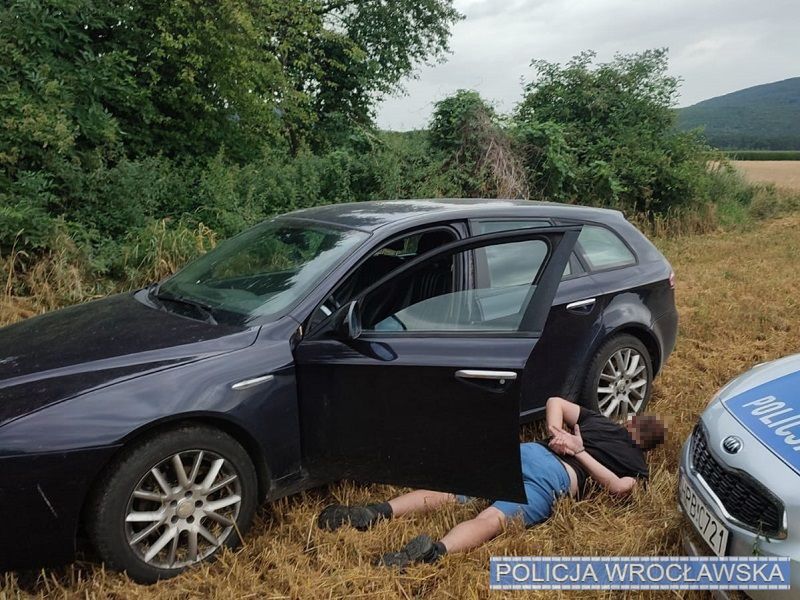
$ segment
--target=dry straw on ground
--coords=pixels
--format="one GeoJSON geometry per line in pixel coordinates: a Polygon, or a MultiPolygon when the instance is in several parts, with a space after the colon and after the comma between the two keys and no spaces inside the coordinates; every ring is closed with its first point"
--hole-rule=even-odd
{"type": "MultiPolygon", "coordinates": [[[[242,551],[224,554],[217,563],[197,568],[175,579],[149,587],[137,586],[121,575],[108,572],[89,562],[41,574],[0,576],[0,599],[34,596],[60,598],[220,598],[479,598],[488,597],[488,557],[505,554],[571,555],[678,555],[680,521],[675,502],[678,449],[714,391],[729,378],[757,363],[799,351],[800,345],[800,301],[796,292],[800,274],[800,217],[795,216],[765,223],[748,232],[715,233],[666,241],[659,243],[677,271],[679,309],[682,317],[678,347],[656,386],[653,408],[672,417],[673,426],[666,446],[651,454],[652,484],[627,502],[603,496],[579,502],[563,501],[549,523],[527,530],[515,526],[485,547],[463,555],[448,556],[441,564],[415,567],[403,575],[370,566],[371,559],[380,552],[396,548],[421,531],[439,536],[458,521],[477,513],[477,506],[455,506],[437,513],[383,523],[367,534],[350,530],[334,533],[320,532],[313,523],[318,512],[326,503],[375,501],[393,493],[392,488],[341,483],[265,506],[242,551]]],[[[611,597],[612,593],[587,592],[568,597],[611,597]]],[[[523,597],[551,597],[551,593],[523,597]]],[[[682,597],[675,592],[662,597],[682,597]]]]}

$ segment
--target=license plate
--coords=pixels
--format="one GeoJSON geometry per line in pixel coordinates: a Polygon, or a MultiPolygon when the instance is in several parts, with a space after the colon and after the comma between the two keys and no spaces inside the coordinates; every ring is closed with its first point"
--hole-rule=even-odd
{"type": "Polygon", "coordinates": [[[679,501],[686,514],[700,535],[718,557],[726,556],[729,532],[697,495],[685,477],[681,475],[679,482],[679,501]]]}

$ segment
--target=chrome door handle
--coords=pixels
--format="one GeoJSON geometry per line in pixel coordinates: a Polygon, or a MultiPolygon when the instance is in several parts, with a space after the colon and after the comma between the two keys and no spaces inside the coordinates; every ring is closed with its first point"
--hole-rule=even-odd
{"type": "Polygon", "coordinates": [[[458,370],[455,374],[456,378],[487,380],[498,380],[502,382],[516,380],[518,373],[511,371],[478,370],[463,369],[465,370],[458,370]]]}
{"type": "Polygon", "coordinates": [[[248,389],[256,386],[273,380],[275,375],[270,374],[254,378],[243,380],[235,383],[231,385],[231,388],[238,391],[248,389]]]}
{"type": "Polygon", "coordinates": [[[581,310],[581,312],[589,312],[593,308],[596,303],[596,298],[590,298],[570,303],[566,307],[567,310],[573,311],[577,310],[581,310]]]}

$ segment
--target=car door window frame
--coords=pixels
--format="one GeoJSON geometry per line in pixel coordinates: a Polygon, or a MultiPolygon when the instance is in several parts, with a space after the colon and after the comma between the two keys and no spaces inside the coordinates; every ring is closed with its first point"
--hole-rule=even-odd
{"type": "Polygon", "coordinates": [[[589,271],[583,262],[582,258],[578,253],[576,247],[571,255],[569,262],[571,270],[570,274],[562,278],[562,281],[571,281],[589,275],[589,271]]]}
{"type": "MultiPolygon", "coordinates": [[[[553,219],[548,217],[520,216],[514,217],[485,217],[469,220],[470,234],[474,236],[477,234],[477,226],[481,223],[510,222],[526,222],[547,223],[543,227],[563,225],[583,225],[583,221],[573,221],[568,223],[563,220],[553,219]]],[[[582,256],[578,252],[577,244],[569,260],[570,271],[569,275],[562,277],[562,281],[569,281],[589,275],[590,271],[582,256]]],[[[471,257],[473,264],[470,269],[473,276],[479,279],[478,274],[481,271],[488,272],[488,266],[485,261],[481,261],[482,264],[478,265],[473,253],[471,257]]],[[[536,229],[541,227],[539,226],[514,229],[520,231],[528,229],[536,229]]]]}
{"type": "MultiPolygon", "coordinates": [[[[453,254],[470,252],[476,248],[488,246],[494,241],[509,239],[506,243],[513,243],[521,241],[530,241],[540,234],[549,247],[546,260],[530,286],[537,285],[548,269],[556,254],[570,234],[577,232],[576,237],[583,226],[579,223],[567,226],[551,226],[544,228],[534,228],[503,231],[457,240],[432,251],[430,259],[437,253],[444,253],[452,244],[461,244],[466,246],[462,249],[457,249],[453,254]],[[553,248],[549,235],[563,233],[560,245],[553,248]],[[516,237],[523,238],[516,241],[516,237]]],[[[400,337],[407,338],[432,338],[437,337],[460,338],[492,337],[515,338],[540,338],[544,328],[532,330],[522,330],[524,321],[546,307],[534,305],[538,290],[534,290],[533,295],[526,300],[523,316],[516,331],[490,330],[483,331],[479,330],[426,330],[404,331],[382,331],[364,330],[360,339],[384,339],[400,337]]],[[[416,267],[414,261],[399,268],[396,272],[386,276],[353,298],[359,301],[405,271],[416,267]]],[[[316,328],[315,332],[320,333],[320,328],[316,328]]],[[[574,250],[574,242],[569,253],[574,250]]]]}
{"type": "Polygon", "coordinates": [[[604,229],[608,231],[624,244],[634,258],[634,262],[623,265],[610,267],[599,269],[592,269],[591,264],[587,258],[584,250],[579,241],[575,244],[575,253],[581,261],[585,268],[585,274],[600,274],[630,268],[639,265],[639,257],[635,250],[625,238],[612,227],[602,222],[583,220],[559,219],[557,223],[565,225],[582,225],[586,227],[596,227],[604,229]]]}
{"type": "MultiPolygon", "coordinates": [[[[464,221],[448,221],[439,223],[428,224],[411,228],[382,239],[366,251],[350,269],[340,277],[315,306],[304,320],[304,325],[309,335],[321,330],[335,312],[328,315],[311,327],[313,318],[330,297],[360,268],[371,258],[384,248],[402,239],[420,234],[438,231],[446,231],[454,236],[452,241],[456,242],[467,238],[469,232],[464,221]]],[[[464,288],[470,285],[469,271],[471,267],[462,258],[455,266],[454,285],[464,288]]]]}

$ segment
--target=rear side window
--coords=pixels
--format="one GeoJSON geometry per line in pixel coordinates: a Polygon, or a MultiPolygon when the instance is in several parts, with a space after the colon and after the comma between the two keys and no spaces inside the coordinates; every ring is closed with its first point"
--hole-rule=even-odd
{"type": "MultiPolygon", "coordinates": [[[[489,284],[493,287],[514,286],[532,282],[546,254],[546,250],[540,242],[532,241],[486,248],[485,257],[488,267],[489,284]]],[[[550,222],[546,220],[502,220],[498,221],[478,221],[473,223],[476,235],[521,229],[551,226],[550,222]]],[[[568,277],[572,275],[571,265],[568,261],[563,277],[568,277]]]]}
{"type": "Polygon", "coordinates": [[[578,243],[591,271],[622,267],[631,265],[636,263],[636,258],[622,240],[614,233],[604,227],[585,225],[578,239],[578,243]]]}
{"type": "MultiPolygon", "coordinates": [[[[533,240],[485,248],[485,255],[488,268],[489,285],[494,288],[524,285],[530,285],[534,279],[547,255],[548,250],[546,244],[539,240],[533,240]]],[[[478,249],[476,255],[484,251],[484,249],[478,249]]]]}

